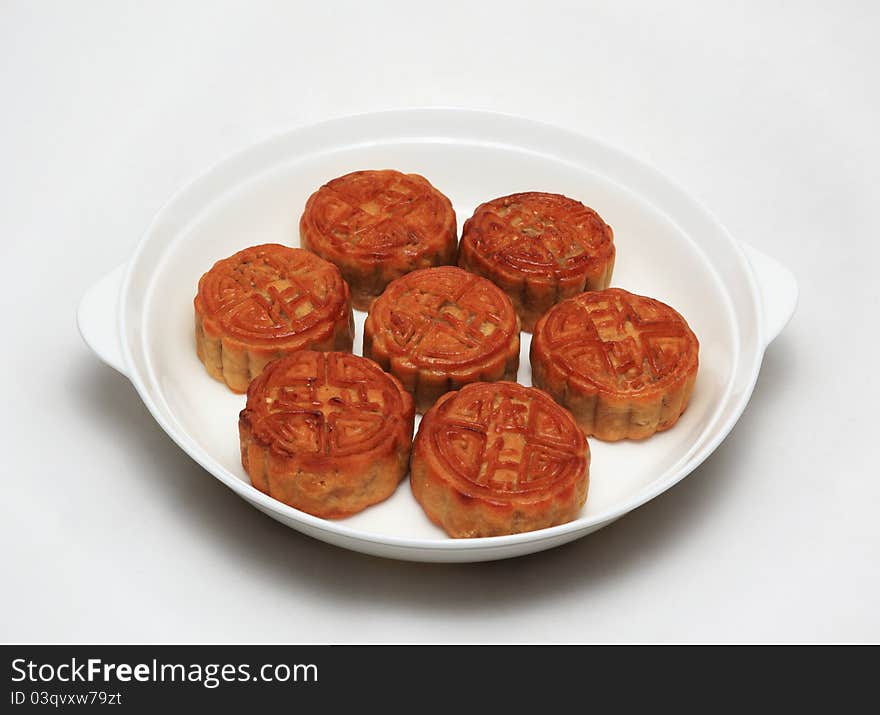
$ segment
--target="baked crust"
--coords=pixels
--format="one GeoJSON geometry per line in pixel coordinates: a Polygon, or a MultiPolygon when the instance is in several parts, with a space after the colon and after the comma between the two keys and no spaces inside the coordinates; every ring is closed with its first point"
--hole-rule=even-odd
{"type": "Polygon", "coordinates": [[[525,192],[495,199],[480,205],[465,223],[459,248],[458,265],[493,281],[508,293],[520,318],[523,330],[532,331],[537,320],[555,303],[584,291],[606,288],[610,283],[615,256],[612,230],[594,210],[577,201],[558,194],[538,192],[525,192]]]}
{"type": "Polygon", "coordinates": [[[693,389],[698,369],[699,342],[683,317],[669,306],[657,300],[616,288],[581,294],[556,305],[538,322],[532,339],[530,357],[534,385],[545,390],[558,402],[572,412],[585,433],[609,441],[644,438],[673,426],[685,409],[693,389]]]}
{"type": "Polygon", "coordinates": [[[354,172],[332,180],[313,193],[307,202],[300,223],[301,245],[337,265],[351,288],[354,308],[367,311],[373,300],[381,294],[389,282],[413,270],[452,263],[455,259],[457,232],[456,216],[450,200],[420,175],[388,170],[368,170],[354,172]]]}
{"type": "Polygon", "coordinates": [[[201,277],[194,302],[196,347],[198,356],[210,374],[235,392],[242,393],[270,360],[304,349],[352,351],[354,328],[349,289],[336,267],[305,250],[274,244],[265,244],[247,248],[217,263],[201,277]]]}
{"type": "Polygon", "coordinates": [[[588,488],[590,453],[586,438],[569,413],[554,402],[546,393],[511,382],[473,383],[441,397],[422,419],[414,444],[411,465],[411,486],[414,495],[430,519],[453,537],[484,537],[531,531],[567,522],[575,518],[585,502],[588,488]]]}
{"type": "Polygon", "coordinates": [[[490,281],[454,266],[445,266],[414,271],[392,282],[373,304],[365,323],[363,353],[396,377],[414,397],[417,411],[423,413],[443,394],[469,383],[480,381],[515,380],[519,362],[519,322],[509,297],[490,281]]]}
{"type": "Polygon", "coordinates": [[[324,519],[345,517],[390,497],[407,471],[414,423],[413,400],[395,378],[382,371],[373,361],[349,353],[302,351],[270,363],[249,387],[246,408],[240,413],[239,426],[242,465],[256,488],[279,501],[324,519]]]}

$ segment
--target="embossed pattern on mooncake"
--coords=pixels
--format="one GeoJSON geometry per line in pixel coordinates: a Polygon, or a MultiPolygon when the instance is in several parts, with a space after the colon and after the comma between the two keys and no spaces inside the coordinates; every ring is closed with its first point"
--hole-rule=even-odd
{"type": "Polygon", "coordinates": [[[523,330],[531,331],[538,318],[555,303],[583,291],[605,288],[610,282],[615,256],[612,230],[594,210],[577,201],[558,194],[538,192],[525,192],[495,199],[480,205],[464,225],[459,252],[458,265],[493,281],[508,293],[521,319],[523,330]]]}
{"type": "Polygon", "coordinates": [[[430,518],[454,537],[490,536],[528,531],[567,522],[576,517],[587,496],[590,454],[586,439],[570,414],[541,391],[510,382],[474,383],[441,398],[423,418],[415,442],[412,462],[411,481],[414,494],[430,518]]]}
{"type": "Polygon", "coordinates": [[[352,350],[354,329],[349,290],[337,268],[306,250],[274,244],[266,244],[247,248],[217,263],[200,279],[194,304],[197,353],[211,375],[227,384],[234,391],[243,392],[268,361],[302,349],[333,350],[352,350]]]}
{"type": "Polygon", "coordinates": [[[607,440],[646,437],[672,426],[686,408],[698,370],[699,343],[683,317],[672,308],[657,300],[618,289],[607,289],[582,294],[562,302],[547,313],[536,326],[531,347],[531,361],[534,384],[546,390],[561,404],[570,409],[585,433],[607,440]]]}
{"type": "Polygon", "coordinates": [[[303,351],[269,364],[248,389],[247,405],[239,420],[242,463],[255,487],[281,501],[315,515],[331,518],[348,515],[390,496],[407,471],[414,420],[413,400],[396,379],[384,372],[372,360],[346,353],[303,351]]]}
{"type": "Polygon", "coordinates": [[[412,272],[393,282],[373,305],[365,324],[364,353],[397,377],[415,397],[417,411],[424,412],[441,394],[475,381],[515,380],[519,362],[519,323],[511,302],[504,292],[487,280],[453,266],[445,266],[412,272]]]}
{"type": "Polygon", "coordinates": [[[390,170],[368,170],[354,172],[334,179],[320,188],[308,199],[300,223],[300,238],[303,246],[337,265],[350,285],[355,308],[367,310],[373,299],[380,295],[389,282],[413,270],[452,263],[455,257],[456,243],[456,217],[451,202],[422,176],[390,170]]]}

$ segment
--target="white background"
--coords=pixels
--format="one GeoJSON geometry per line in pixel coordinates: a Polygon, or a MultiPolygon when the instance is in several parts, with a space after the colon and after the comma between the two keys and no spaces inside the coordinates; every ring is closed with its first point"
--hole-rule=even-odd
{"type": "Polygon", "coordinates": [[[880,641],[880,506],[877,282],[880,233],[880,98],[878,84],[880,14],[875,3],[741,3],[377,2],[239,3],[11,2],[0,2],[0,252],[3,268],[3,477],[0,520],[3,555],[0,638],[5,641],[266,641],[321,642],[550,641],[880,641]],[[604,530],[563,548],[511,561],[470,565],[424,565],[387,561],[338,550],[293,532],[255,511],[191,461],[155,424],[126,380],[93,357],[76,334],[76,301],[91,283],[129,256],[151,217],[183,183],[225,154],[282,129],[344,114],[415,105],[450,105],[522,114],[601,138],[660,167],[712,209],[729,230],[792,267],[801,287],[800,310],[768,351],[755,396],[733,433],[701,468],[674,489],[604,530]]]}

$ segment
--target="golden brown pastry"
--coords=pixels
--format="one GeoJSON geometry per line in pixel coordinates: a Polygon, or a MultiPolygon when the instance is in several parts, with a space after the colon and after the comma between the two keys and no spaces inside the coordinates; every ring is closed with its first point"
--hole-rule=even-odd
{"type": "Polygon", "coordinates": [[[396,379],[381,370],[373,361],[347,353],[302,351],[270,363],[248,389],[246,409],[240,413],[239,427],[242,465],[257,489],[288,505],[323,518],[346,517],[390,496],[407,472],[414,421],[413,400],[396,379]]]}
{"type": "Polygon", "coordinates": [[[531,331],[541,315],[557,302],[586,290],[602,289],[609,285],[615,258],[613,231],[596,212],[577,201],[558,194],[535,192],[526,192],[495,199],[479,206],[464,226],[459,250],[458,265],[493,281],[508,293],[520,318],[523,330],[531,331]]]}
{"type": "Polygon", "coordinates": [[[352,351],[354,328],[349,289],[336,267],[305,250],[274,244],[266,244],[247,248],[217,263],[201,277],[194,302],[196,346],[198,356],[212,376],[226,383],[232,391],[242,393],[270,360],[304,349],[352,351]]]}
{"type": "Polygon", "coordinates": [[[477,381],[515,380],[519,362],[519,326],[518,319],[508,296],[489,281],[452,265],[415,271],[393,281],[371,307],[364,329],[364,353],[400,380],[404,387],[414,395],[417,412],[424,412],[444,393],[477,381]]]}
{"type": "Polygon", "coordinates": [[[575,518],[585,502],[588,488],[590,454],[586,438],[569,413],[554,402],[546,393],[511,382],[473,383],[441,397],[422,419],[414,444],[411,467],[411,483],[413,494],[431,520],[453,537],[483,537],[530,531],[568,522],[575,518]]]}
{"type": "Polygon", "coordinates": [[[672,308],[657,300],[615,288],[581,294],[556,305],[538,323],[533,334],[530,357],[534,384],[548,392],[559,403],[571,411],[586,434],[611,441],[627,438],[644,438],[674,425],[687,406],[697,376],[699,343],[683,317],[672,308]]]}
{"type": "Polygon", "coordinates": [[[381,294],[389,282],[413,270],[454,262],[457,237],[456,217],[451,202],[422,176],[390,170],[354,172],[332,180],[316,191],[308,200],[300,222],[300,239],[303,246],[337,265],[351,288],[354,308],[366,311],[374,299],[381,294]]]}

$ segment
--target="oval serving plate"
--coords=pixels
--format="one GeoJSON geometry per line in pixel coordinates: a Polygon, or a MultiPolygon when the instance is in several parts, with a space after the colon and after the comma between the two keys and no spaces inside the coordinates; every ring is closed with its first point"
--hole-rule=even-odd
{"type": "MultiPolygon", "coordinates": [[[[253,146],[219,163],[172,198],[147,230],[130,261],[96,283],[79,304],[78,321],[84,339],[103,360],[129,377],[158,424],[197,462],[243,498],[273,518],[305,534],[345,548],[386,557],[422,561],[481,561],[512,557],[551,548],[597,530],[668,489],[698,466],[732,429],[754,388],[765,347],[793,314],[798,291],[792,273],[771,258],[732,239],[709,212],[658,171],[602,143],[547,125],[506,115],[451,109],[418,109],[354,116],[295,130],[253,146]],[[483,200],[520,191],[540,190],[567,194],[596,209],[614,229],[617,258],[612,284],[668,302],[685,316],[701,342],[700,371],[690,405],[675,428],[640,442],[603,443],[593,438],[590,494],[578,520],[552,528],[509,536],[452,540],[426,518],[404,481],[391,499],[344,520],[325,521],[284,505],[253,488],[240,464],[236,419],[245,402],[207,375],[194,350],[192,301],[199,277],[217,260],[249,245],[270,242],[298,245],[298,221],[308,195],[331,178],[361,168],[391,168],[423,174],[453,201],[460,225],[483,200]]],[[[523,333],[519,382],[531,385],[528,355],[531,335],[523,333]]],[[[355,352],[360,352],[364,314],[356,312],[355,352]]]]}

